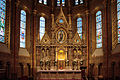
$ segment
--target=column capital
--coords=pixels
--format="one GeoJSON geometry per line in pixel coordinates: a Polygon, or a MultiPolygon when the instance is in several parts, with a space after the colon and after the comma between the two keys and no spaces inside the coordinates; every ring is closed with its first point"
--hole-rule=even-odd
{"type": "Polygon", "coordinates": [[[115,3],[117,1],[115,0],[111,0],[111,3],[115,3]]]}
{"type": "Polygon", "coordinates": [[[16,4],[17,9],[20,5],[20,0],[18,0],[16,3],[16,4]]]}
{"type": "Polygon", "coordinates": [[[72,6],[70,4],[70,0],[68,0],[68,7],[72,6]]]}
{"type": "Polygon", "coordinates": [[[33,12],[34,16],[35,15],[37,14],[37,10],[34,9],[33,12]]]}
{"type": "Polygon", "coordinates": [[[107,0],[104,0],[103,3],[104,6],[107,7],[107,0]]]}
{"type": "Polygon", "coordinates": [[[111,0],[104,0],[103,3],[103,4],[105,7],[109,7],[111,2],[116,0],[109,1],[111,0]]]}
{"type": "Polygon", "coordinates": [[[85,11],[86,15],[89,15],[91,13],[89,12],[91,11],[87,10],[85,11]]]}

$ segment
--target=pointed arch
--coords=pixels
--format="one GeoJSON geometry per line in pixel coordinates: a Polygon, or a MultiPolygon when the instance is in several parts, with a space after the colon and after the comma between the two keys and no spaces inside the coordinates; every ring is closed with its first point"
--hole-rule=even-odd
{"type": "Polygon", "coordinates": [[[99,10],[96,14],[96,48],[101,48],[102,46],[102,12],[100,11],[99,10]]]}

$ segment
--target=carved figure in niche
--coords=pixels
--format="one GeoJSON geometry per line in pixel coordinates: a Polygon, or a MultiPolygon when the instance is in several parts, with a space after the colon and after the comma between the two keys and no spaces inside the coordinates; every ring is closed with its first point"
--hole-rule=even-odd
{"type": "Polygon", "coordinates": [[[63,31],[61,29],[58,33],[58,41],[61,42],[63,41],[63,31]]]}
{"type": "Polygon", "coordinates": [[[63,42],[65,38],[65,32],[63,30],[59,30],[61,31],[58,31],[57,35],[57,39],[59,43],[63,43],[63,42]]]}

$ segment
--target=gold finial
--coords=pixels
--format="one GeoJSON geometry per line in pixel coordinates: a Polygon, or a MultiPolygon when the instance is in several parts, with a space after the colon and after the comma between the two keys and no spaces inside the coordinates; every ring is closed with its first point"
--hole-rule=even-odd
{"type": "Polygon", "coordinates": [[[60,8],[62,8],[62,2],[60,5],[60,8]]]}
{"type": "Polygon", "coordinates": [[[62,2],[60,5],[60,9],[62,12],[62,2]]]}

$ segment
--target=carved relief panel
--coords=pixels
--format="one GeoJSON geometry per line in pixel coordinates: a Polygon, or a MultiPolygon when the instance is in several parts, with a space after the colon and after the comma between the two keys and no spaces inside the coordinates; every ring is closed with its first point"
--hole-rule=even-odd
{"type": "Polygon", "coordinates": [[[56,39],[59,44],[60,42],[60,44],[65,42],[67,38],[67,34],[66,33],[63,29],[59,29],[56,34],[56,39]]]}

